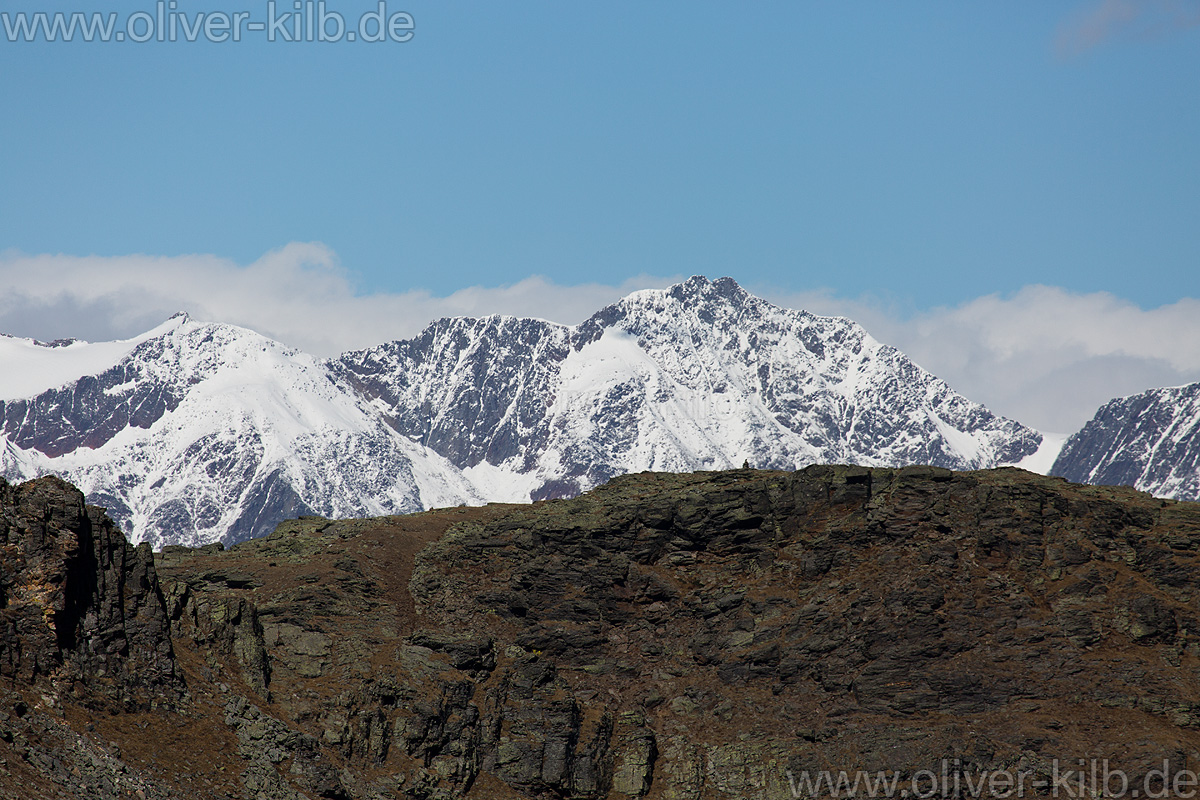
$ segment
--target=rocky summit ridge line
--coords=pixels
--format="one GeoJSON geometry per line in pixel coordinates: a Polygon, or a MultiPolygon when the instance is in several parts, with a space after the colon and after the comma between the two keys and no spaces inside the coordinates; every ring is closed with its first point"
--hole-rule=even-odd
{"type": "Polygon", "coordinates": [[[197,544],[238,541],[265,534],[284,518],[305,514],[346,517],[488,501],[518,501],[575,495],[617,475],[644,470],[723,469],[743,464],[790,469],[818,462],[894,466],[920,463],[967,470],[1021,462],[1041,446],[1041,434],[973,403],[849,320],[783,309],[748,294],[732,280],[696,277],[668,289],[636,292],[575,327],[507,316],[437,320],[417,336],[322,361],[236,326],[198,322],[181,315],[125,346],[59,342],[47,347],[27,340],[0,340],[0,359],[15,349],[25,365],[46,363],[43,385],[26,375],[10,392],[0,379],[0,473],[13,480],[58,473],[81,487],[91,502],[103,505],[134,542],[197,544]]]}
{"type": "MultiPolygon", "coordinates": [[[[271,534],[230,548],[133,548],[78,491],[50,477],[0,491],[0,799],[150,800],[546,800],[781,800],[826,769],[893,773],[910,796],[931,791],[923,771],[963,778],[1020,774],[1042,789],[1086,758],[1124,776],[1132,796],[1087,782],[1085,796],[1144,797],[1154,770],[1194,771],[1200,758],[1200,611],[1200,504],[1162,500],[1128,489],[1077,485],[1012,468],[962,473],[927,467],[896,469],[814,466],[796,472],[748,471],[626,475],[576,499],[438,510],[400,517],[337,521],[309,517],[283,523],[271,534]]],[[[955,797],[953,782],[933,796],[955,797]]]]}

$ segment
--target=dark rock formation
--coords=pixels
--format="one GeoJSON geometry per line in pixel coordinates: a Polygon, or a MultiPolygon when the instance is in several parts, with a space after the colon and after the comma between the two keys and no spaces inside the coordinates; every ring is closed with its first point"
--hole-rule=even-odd
{"type": "MultiPolygon", "coordinates": [[[[270,536],[225,550],[170,548],[156,558],[179,670],[187,677],[187,701],[148,712],[92,715],[69,694],[55,706],[42,699],[55,669],[25,669],[4,700],[0,736],[17,753],[0,764],[0,797],[88,796],[376,800],[383,798],[657,798],[670,799],[785,798],[821,770],[895,771],[904,790],[924,770],[974,778],[998,769],[1024,775],[1029,787],[1087,758],[1106,759],[1136,787],[1166,760],[1176,772],[1200,760],[1200,593],[1200,508],[1121,489],[1078,486],[1012,469],[960,474],[933,468],[814,467],[794,473],[753,471],[628,475],[575,500],[430,512],[410,516],[339,522],[310,517],[283,524],[270,536]]],[[[20,634],[5,652],[41,652],[20,634]]],[[[75,663],[69,646],[47,665],[75,663]]],[[[80,666],[75,673],[84,685],[100,673],[80,666]]],[[[951,783],[934,794],[956,795],[951,783]]]]}
{"type": "Polygon", "coordinates": [[[48,678],[88,702],[118,703],[127,708],[148,707],[175,697],[182,686],[176,672],[165,608],[149,547],[132,548],[100,508],[86,506],[81,492],[57,478],[48,477],[13,487],[0,479],[0,676],[12,685],[29,684],[48,678]]]}

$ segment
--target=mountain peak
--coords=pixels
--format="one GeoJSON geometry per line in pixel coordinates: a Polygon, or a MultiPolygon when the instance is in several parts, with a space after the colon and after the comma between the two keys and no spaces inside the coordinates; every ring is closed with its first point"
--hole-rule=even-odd
{"type": "Polygon", "coordinates": [[[693,294],[702,292],[713,284],[706,276],[697,274],[692,276],[683,282],[669,287],[668,291],[689,294],[693,294]]]}
{"type": "Polygon", "coordinates": [[[749,294],[732,279],[727,276],[712,282],[704,275],[695,275],[685,281],[660,289],[647,289],[636,291],[597,312],[590,318],[576,327],[573,337],[574,346],[578,347],[596,340],[604,331],[626,321],[631,325],[649,327],[665,324],[672,319],[695,315],[705,324],[714,324],[719,319],[739,316],[748,303],[754,302],[766,304],[749,294]]]}
{"type": "Polygon", "coordinates": [[[723,277],[711,282],[706,276],[696,275],[686,281],[668,288],[665,293],[683,302],[698,303],[703,302],[739,306],[752,297],[733,278],[723,277]]]}
{"type": "Polygon", "coordinates": [[[694,303],[699,301],[739,303],[752,298],[733,278],[721,277],[714,281],[703,275],[694,275],[686,280],[661,289],[648,289],[632,292],[616,304],[633,304],[657,301],[669,298],[686,303],[694,303]]]}
{"type": "Polygon", "coordinates": [[[728,299],[738,299],[750,296],[733,278],[725,276],[712,281],[703,275],[694,275],[687,280],[668,289],[667,291],[676,292],[684,296],[699,296],[708,295],[728,299]]]}
{"type": "Polygon", "coordinates": [[[1068,438],[1051,470],[1051,474],[1079,482],[1127,485],[1162,497],[1188,499],[1200,496],[1200,386],[1199,382],[1182,386],[1153,389],[1136,395],[1114,399],[1103,405],[1083,428],[1068,438]]]}

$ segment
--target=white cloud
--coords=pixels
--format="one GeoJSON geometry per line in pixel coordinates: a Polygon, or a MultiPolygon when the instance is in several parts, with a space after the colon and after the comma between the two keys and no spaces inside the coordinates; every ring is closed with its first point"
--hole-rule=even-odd
{"type": "MultiPolygon", "coordinates": [[[[598,283],[562,287],[536,275],[509,286],[465,288],[443,298],[422,291],[359,296],[334,253],[323,245],[294,243],[267,254],[247,267],[209,255],[96,257],[0,253],[0,331],[47,340],[72,336],[97,341],[135,336],[182,309],[199,319],[239,324],[323,357],[418,333],[431,320],[445,316],[502,313],[575,323],[635,289],[666,286],[681,277],[640,276],[617,285],[598,283]]],[[[827,292],[788,293],[746,287],[781,305],[856,319],[878,339],[894,345],[968,397],[1043,431],[1070,432],[1079,428],[1103,401],[1153,387],[1200,380],[1200,300],[1186,299],[1150,311],[1105,293],[1077,294],[1053,287],[1031,286],[1009,297],[990,295],[953,307],[910,313],[871,299],[844,299],[827,292]]]]}
{"type": "Polygon", "coordinates": [[[615,286],[596,283],[567,287],[533,276],[510,286],[465,288],[443,298],[421,290],[395,294],[356,295],[351,280],[332,250],[319,243],[291,243],[246,266],[210,255],[163,257],[138,255],[117,257],[0,254],[0,332],[46,340],[73,337],[95,341],[130,337],[151,328],[175,312],[185,311],[195,318],[244,326],[316,355],[327,356],[417,334],[429,321],[446,316],[501,314],[543,317],[566,323],[579,322],[603,306],[635,290],[669,285],[678,278],[635,277],[615,286]]]}

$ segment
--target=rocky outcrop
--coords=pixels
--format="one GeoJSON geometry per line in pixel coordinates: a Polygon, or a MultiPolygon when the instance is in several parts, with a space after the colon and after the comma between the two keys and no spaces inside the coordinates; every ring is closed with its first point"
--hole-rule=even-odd
{"type": "Polygon", "coordinates": [[[789,475],[743,472],[688,476],[646,475],[618,479],[581,499],[476,527],[460,526],[419,555],[412,585],[422,615],[463,631],[508,639],[579,675],[577,683],[604,685],[657,721],[632,760],[621,761],[606,786],[610,792],[644,785],[621,771],[629,763],[651,767],[671,796],[720,797],[750,792],[790,797],[784,775],[790,765],[837,766],[844,753],[857,752],[869,763],[917,728],[924,731],[920,747],[908,745],[911,771],[961,756],[962,721],[983,735],[993,766],[1028,749],[1017,733],[993,729],[991,720],[1015,713],[1034,728],[1072,719],[1085,733],[1051,736],[1054,757],[1092,751],[1126,712],[1156,731],[1166,752],[1196,725],[1200,696],[1186,675],[1200,652],[1192,592],[1199,562],[1200,509],[1107,490],[1086,490],[1012,470],[970,475],[929,468],[893,470],[816,467],[789,475]],[[1171,678],[1146,665],[1166,651],[1184,670],[1171,678]],[[780,734],[799,728],[809,731],[803,744],[780,748],[780,734]],[[669,762],[656,767],[657,739],[669,762]]]}
{"type": "Polygon", "coordinates": [[[150,707],[176,698],[182,686],[176,671],[166,612],[149,547],[132,548],[101,509],[85,505],[82,493],[59,479],[48,477],[14,487],[0,480],[0,677],[15,685],[28,685],[45,678],[85,701],[135,708],[150,707]]]}
{"type": "MultiPolygon", "coordinates": [[[[234,548],[170,549],[156,557],[176,659],[189,688],[186,701],[139,712],[88,716],[70,695],[53,706],[41,698],[51,673],[28,674],[4,703],[24,712],[0,718],[0,733],[21,755],[0,766],[0,788],[32,786],[34,799],[124,780],[147,797],[374,800],[401,798],[731,800],[829,794],[805,789],[825,770],[888,772],[908,791],[924,771],[974,777],[997,769],[1025,775],[1030,787],[1088,758],[1106,759],[1136,787],[1166,760],[1176,772],[1200,760],[1200,614],[1195,609],[1200,563],[1200,507],[1121,489],[1080,486],[1011,469],[964,473],[931,468],[812,467],[795,473],[755,471],[627,475],[579,498],[524,506],[465,507],[406,516],[337,522],[306,517],[234,548]]],[[[953,782],[934,794],[954,796],[953,782]]]]}

